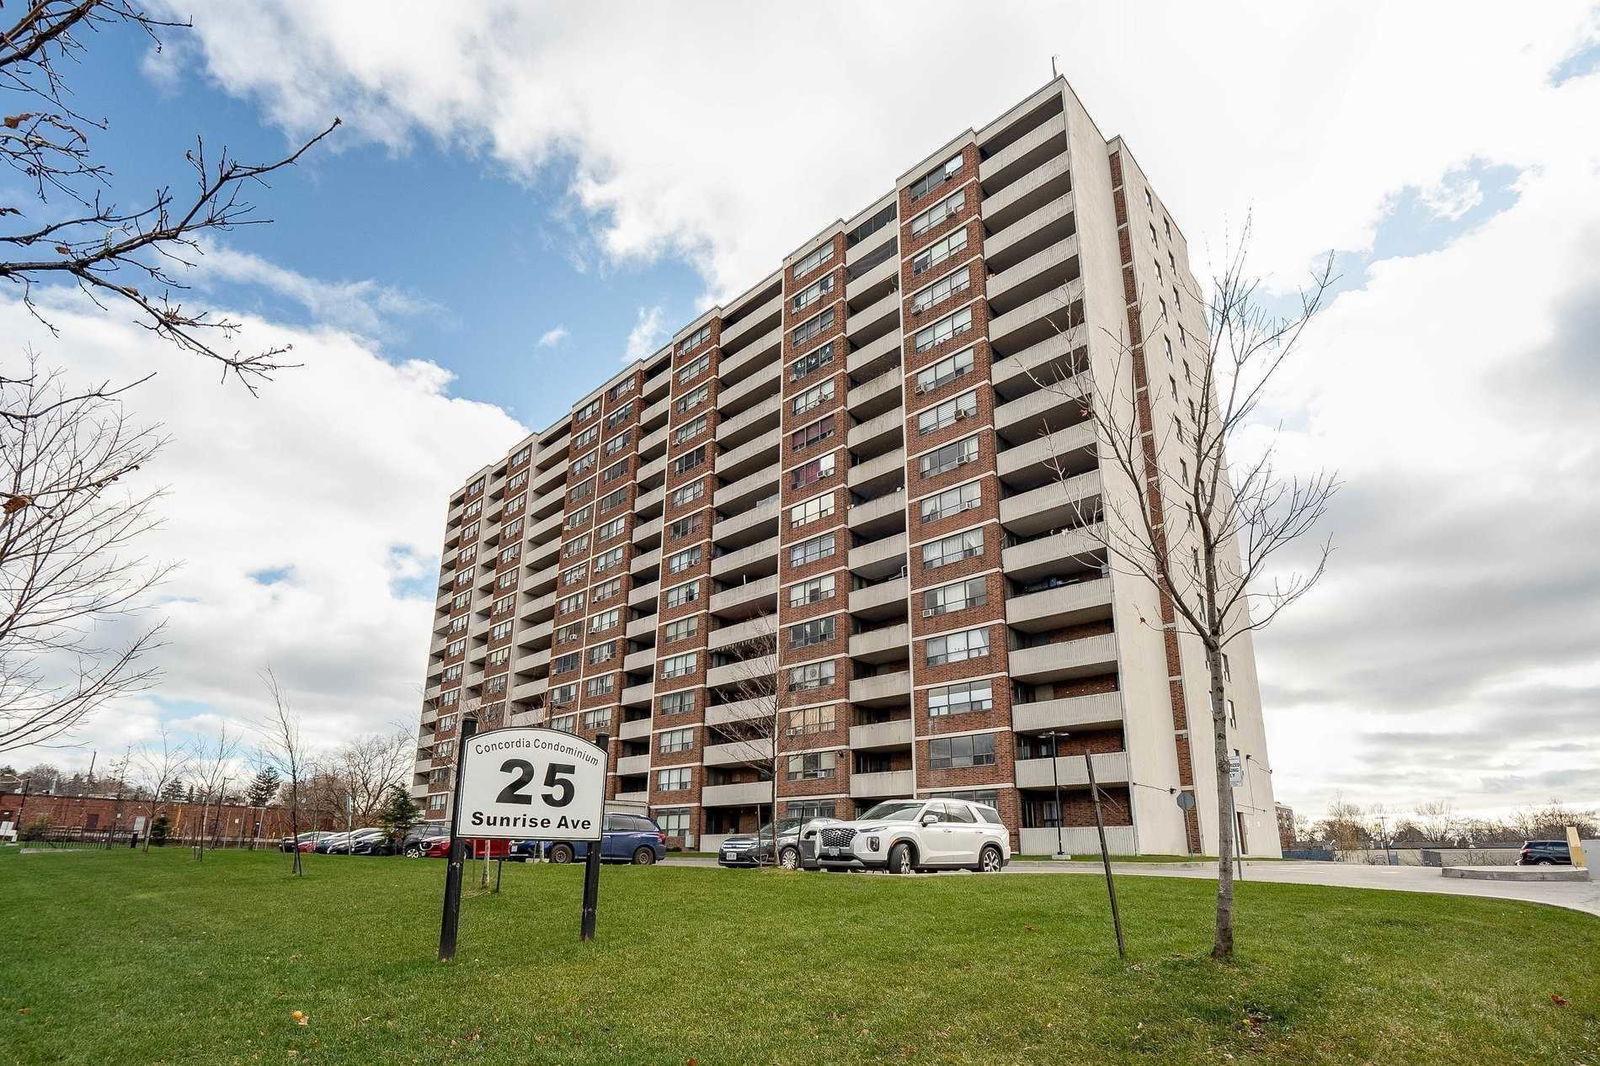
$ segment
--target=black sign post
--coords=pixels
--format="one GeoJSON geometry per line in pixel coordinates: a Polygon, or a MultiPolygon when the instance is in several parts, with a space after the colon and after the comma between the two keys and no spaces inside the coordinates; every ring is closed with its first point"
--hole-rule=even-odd
{"type": "Polygon", "coordinates": [[[452,795],[451,820],[451,834],[447,864],[442,918],[438,951],[439,961],[449,961],[455,956],[459,923],[462,879],[466,847],[466,842],[460,833],[460,815],[462,784],[461,768],[467,744],[476,733],[477,721],[475,717],[463,716],[457,743],[452,795]]]}
{"type": "MultiPolygon", "coordinates": [[[[586,942],[594,939],[601,863],[601,850],[603,846],[604,818],[602,813],[602,824],[596,840],[589,843],[586,858],[583,886],[580,941],[586,942]]],[[[609,763],[609,733],[601,732],[596,737],[595,744],[606,752],[606,763],[609,763]]]]}

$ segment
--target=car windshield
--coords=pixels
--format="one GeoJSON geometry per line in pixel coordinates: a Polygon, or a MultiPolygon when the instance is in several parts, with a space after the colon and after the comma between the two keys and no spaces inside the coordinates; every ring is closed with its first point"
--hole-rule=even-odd
{"type": "Polygon", "coordinates": [[[903,800],[879,803],[862,815],[859,820],[866,821],[911,822],[916,820],[924,805],[923,801],[903,800]]]}
{"type": "MultiPolygon", "coordinates": [[[[799,818],[784,818],[777,823],[777,832],[779,836],[791,834],[797,832],[804,820],[799,818]]],[[[762,825],[758,831],[758,836],[768,837],[773,835],[773,824],[769,822],[762,825]]]]}

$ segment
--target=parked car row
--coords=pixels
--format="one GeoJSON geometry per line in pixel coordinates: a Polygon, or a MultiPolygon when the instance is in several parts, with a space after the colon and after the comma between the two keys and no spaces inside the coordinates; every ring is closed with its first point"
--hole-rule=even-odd
{"type": "Polygon", "coordinates": [[[758,866],[774,862],[781,867],[829,870],[883,869],[896,874],[917,870],[970,869],[980,872],[999,872],[1011,859],[1009,836],[995,807],[958,799],[898,799],[879,803],[856,820],[815,819],[802,823],[797,819],[786,819],[761,827],[755,835],[727,837],[718,848],[718,863],[724,866],[758,866]]]}
{"type": "Polygon", "coordinates": [[[1518,865],[1573,865],[1571,850],[1566,840],[1529,840],[1524,842],[1519,854],[1518,865]]]}

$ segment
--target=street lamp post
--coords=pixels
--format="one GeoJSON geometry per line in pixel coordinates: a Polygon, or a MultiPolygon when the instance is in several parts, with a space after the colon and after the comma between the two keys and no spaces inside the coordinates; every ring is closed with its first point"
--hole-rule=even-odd
{"type": "Polygon", "coordinates": [[[1053,857],[1057,859],[1069,858],[1064,849],[1063,834],[1064,815],[1059,778],[1059,738],[1070,734],[1064,731],[1054,730],[1041,734],[1041,736],[1052,740],[1052,774],[1054,785],[1054,798],[1056,807],[1057,851],[1053,857]]]}

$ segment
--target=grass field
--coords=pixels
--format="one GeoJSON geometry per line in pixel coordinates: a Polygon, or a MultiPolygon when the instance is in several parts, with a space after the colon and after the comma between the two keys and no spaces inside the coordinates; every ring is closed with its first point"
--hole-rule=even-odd
{"type": "Polygon", "coordinates": [[[286,857],[268,853],[214,853],[197,865],[182,851],[22,855],[0,850],[0,1061],[30,1064],[433,1063],[1155,1063],[1600,1063],[1600,920],[1577,913],[1512,902],[1254,883],[1240,884],[1241,958],[1229,966],[1206,960],[1211,884],[1197,880],[1127,877],[1120,881],[1131,958],[1120,963],[1111,945],[1101,880],[1071,875],[942,875],[901,878],[659,867],[605,869],[597,942],[578,944],[579,867],[506,867],[504,893],[467,898],[457,962],[435,962],[441,862],[311,856],[306,879],[286,877],[286,857]]]}

